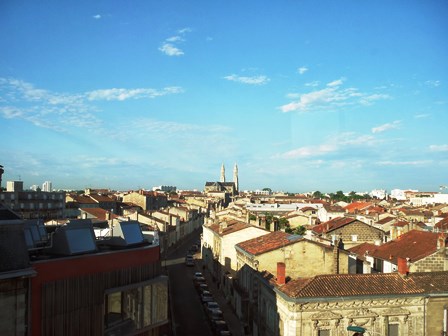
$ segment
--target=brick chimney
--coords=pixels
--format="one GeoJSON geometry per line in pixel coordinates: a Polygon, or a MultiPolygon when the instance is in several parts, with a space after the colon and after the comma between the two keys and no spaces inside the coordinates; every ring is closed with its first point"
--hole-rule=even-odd
{"type": "Polygon", "coordinates": [[[286,282],[286,275],[285,277],[286,271],[286,266],[284,262],[277,262],[277,284],[280,285],[284,285],[286,282]]]}
{"type": "Polygon", "coordinates": [[[407,258],[398,257],[397,259],[398,273],[402,275],[408,275],[409,271],[409,268],[408,263],[409,259],[407,258]]]}

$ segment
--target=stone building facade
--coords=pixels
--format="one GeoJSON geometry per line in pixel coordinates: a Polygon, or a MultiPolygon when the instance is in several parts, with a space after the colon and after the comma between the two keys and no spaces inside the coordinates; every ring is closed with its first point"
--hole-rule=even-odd
{"type": "Polygon", "coordinates": [[[443,328],[443,318],[448,300],[448,272],[435,272],[433,273],[417,273],[404,276],[400,274],[332,275],[317,276],[313,278],[293,280],[285,284],[277,284],[275,278],[270,273],[258,273],[256,289],[258,288],[257,312],[254,316],[254,334],[274,336],[347,336],[353,334],[347,330],[347,326],[361,326],[374,335],[405,335],[409,336],[440,335],[443,328]]]}

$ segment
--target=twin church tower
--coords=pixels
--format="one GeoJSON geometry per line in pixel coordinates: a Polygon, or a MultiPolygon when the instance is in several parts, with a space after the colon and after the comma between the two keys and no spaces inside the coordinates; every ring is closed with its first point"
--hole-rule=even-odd
{"type": "MultiPolygon", "coordinates": [[[[237,164],[235,163],[233,171],[233,182],[235,185],[235,189],[238,190],[238,169],[237,164]]],[[[225,172],[225,168],[223,163],[221,167],[221,172],[220,181],[221,183],[225,183],[226,181],[225,172]]]]}

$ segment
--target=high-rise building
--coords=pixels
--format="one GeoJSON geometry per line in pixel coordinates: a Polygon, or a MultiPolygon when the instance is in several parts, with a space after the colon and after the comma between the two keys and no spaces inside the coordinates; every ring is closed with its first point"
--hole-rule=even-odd
{"type": "Polygon", "coordinates": [[[2,176],[4,172],[3,166],[1,164],[0,166],[0,190],[1,192],[2,177],[2,176]]]}
{"type": "Polygon", "coordinates": [[[52,182],[50,181],[45,181],[42,186],[42,191],[45,192],[51,192],[52,190],[52,182]]]}

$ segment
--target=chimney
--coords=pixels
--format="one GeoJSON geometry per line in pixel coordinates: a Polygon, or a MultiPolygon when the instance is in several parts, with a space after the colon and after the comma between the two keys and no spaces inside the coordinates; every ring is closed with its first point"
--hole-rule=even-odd
{"type": "Polygon", "coordinates": [[[342,243],[340,238],[337,242],[335,239],[333,250],[333,266],[332,273],[335,274],[339,274],[339,245],[342,243]]]}
{"type": "Polygon", "coordinates": [[[279,285],[283,285],[286,283],[286,279],[285,275],[286,271],[286,266],[284,262],[277,262],[277,284],[279,285]]]}
{"type": "Polygon", "coordinates": [[[439,233],[437,243],[437,249],[444,249],[445,247],[445,237],[443,233],[441,233],[443,232],[439,233]]]}
{"type": "Polygon", "coordinates": [[[398,269],[398,273],[402,275],[408,275],[409,271],[408,263],[409,259],[410,258],[406,258],[398,257],[397,259],[398,269]]]}

